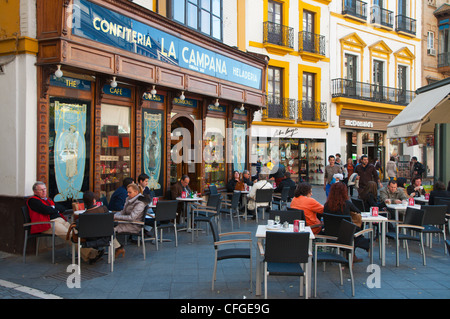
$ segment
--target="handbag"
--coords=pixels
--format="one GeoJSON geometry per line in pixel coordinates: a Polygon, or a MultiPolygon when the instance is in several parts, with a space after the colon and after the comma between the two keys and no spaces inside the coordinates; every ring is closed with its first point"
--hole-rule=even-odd
{"type": "Polygon", "coordinates": [[[245,186],[243,181],[239,181],[236,183],[235,190],[241,191],[244,191],[245,190],[245,186]]]}
{"type": "Polygon", "coordinates": [[[359,227],[360,229],[362,226],[362,218],[361,214],[354,212],[350,212],[351,217],[352,219],[352,223],[359,227]]]}

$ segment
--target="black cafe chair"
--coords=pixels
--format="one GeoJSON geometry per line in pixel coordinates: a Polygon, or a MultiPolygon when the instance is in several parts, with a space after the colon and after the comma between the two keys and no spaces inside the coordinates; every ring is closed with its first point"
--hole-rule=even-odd
{"type": "Polygon", "coordinates": [[[288,203],[288,199],[290,190],[290,187],[283,187],[280,196],[273,196],[273,205],[277,205],[280,211],[281,210],[286,209],[288,203]]]}
{"type": "Polygon", "coordinates": [[[23,263],[27,262],[26,261],[26,250],[28,239],[33,238],[37,238],[36,245],[36,256],[38,256],[39,246],[39,239],[43,237],[50,237],[52,245],[52,263],[55,264],[55,230],[54,221],[42,222],[36,222],[32,223],[29,215],[28,206],[22,206],[21,208],[23,219],[23,225],[25,233],[24,237],[23,256],[23,263]],[[37,225],[40,224],[49,224],[52,230],[52,234],[37,233],[31,234],[30,231],[32,225],[37,225]]]}
{"type": "Polygon", "coordinates": [[[255,211],[256,221],[258,224],[258,208],[263,208],[262,219],[264,219],[264,214],[266,209],[268,208],[270,209],[272,205],[273,195],[273,191],[275,191],[271,188],[268,188],[264,189],[258,189],[256,190],[255,201],[255,211]]]}
{"type": "MultiPolygon", "coordinates": [[[[428,234],[442,234],[445,243],[446,238],[446,234],[445,227],[446,219],[447,205],[422,205],[420,209],[424,210],[423,224],[424,228],[421,233],[428,234]]],[[[433,239],[430,235],[430,248],[432,248],[432,243],[433,239]]],[[[447,253],[446,247],[444,247],[444,253],[447,253]]]]}
{"type": "Polygon", "coordinates": [[[366,208],[364,204],[364,201],[361,199],[351,198],[352,203],[361,211],[359,212],[367,212],[366,208]]]}
{"type": "Polygon", "coordinates": [[[154,228],[156,249],[159,250],[158,241],[162,243],[163,241],[163,229],[173,228],[175,237],[175,246],[178,247],[178,242],[176,221],[178,202],[177,200],[170,200],[166,201],[158,201],[155,210],[154,228]],[[158,236],[158,230],[160,234],[158,236]]]}
{"type": "MultiPolygon", "coordinates": [[[[108,258],[108,263],[110,263],[111,271],[113,273],[114,265],[114,258],[115,254],[114,245],[114,233],[115,235],[114,226],[114,213],[86,213],[80,214],[77,221],[78,239],[78,270],[81,274],[81,248],[87,247],[97,249],[103,247],[109,247],[108,258]],[[83,238],[85,241],[81,242],[83,238]]],[[[72,264],[75,264],[75,243],[72,243],[72,264]]]]}
{"type": "MultiPolygon", "coordinates": [[[[260,252],[264,254],[264,298],[267,299],[267,290],[268,276],[296,276],[300,277],[300,296],[303,296],[303,280],[306,275],[305,267],[308,262],[309,254],[309,232],[283,232],[267,231],[266,234],[265,249],[259,246],[260,252]]],[[[309,291],[308,285],[305,290],[309,291]]],[[[304,297],[308,297],[306,293],[304,297]]]]}
{"type": "Polygon", "coordinates": [[[304,211],[302,210],[270,210],[269,213],[269,219],[274,220],[275,216],[280,216],[280,223],[283,224],[286,220],[289,224],[293,224],[295,220],[305,220],[304,211]]]}

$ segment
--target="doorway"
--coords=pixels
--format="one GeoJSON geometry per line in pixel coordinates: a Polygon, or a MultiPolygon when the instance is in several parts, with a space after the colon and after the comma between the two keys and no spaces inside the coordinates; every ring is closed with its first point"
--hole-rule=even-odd
{"type": "Polygon", "coordinates": [[[187,175],[190,179],[189,188],[195,192],[201,192],[201,163],[195,163],[194,150],[195,150],[194,135],[194,124],[193,120],[185,116],[181,116],[174,119],[171,124],[171,148],[170,152],[171,156],[170,169],[170,184],[172,185],[181,179],[182,175],[187,175]]]}

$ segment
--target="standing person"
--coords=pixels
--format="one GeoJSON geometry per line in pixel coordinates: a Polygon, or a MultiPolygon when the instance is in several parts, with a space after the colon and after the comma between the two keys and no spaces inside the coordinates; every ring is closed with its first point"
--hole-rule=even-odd
{"type": "Polygon", "coordinates": [[[416,156],[413,156],[411,159],[412,164],[411,175],[411,179],[412,179],[416,176],[420,176],[418,177],[422,178],[424,173],[425,173],[425,168],[423,164],[419,162],[418,161],[416,156]]]}
{"type": "Polygon", "coordinates": [[[356,165],[355,171],[358,175],[356,179],[359,181],[358,191],[358,195],[359,194],[364,190],[367,185],[369,181],[375,181],[380,187],[381,188],[383,187],[380,181],[380,179],[376,170],[373,164],[369,164],[367,155],[362,155],[361,158],[361,164],[357,166],[356,165]]]}
{"type": "Polygon", "coordinates": [[[340,153],[336,153],[335,156],[335,164],[341,166],[344,164],[341,162],[341,155],[340,153]]]}
{"type": "Polygon", "coordinates": [[[374,165],[377,172],[380,177],[381,175],[382,171],[383,172],[381,164],[379,159],[377,158],[375,158],[374,165]]]}
{"type": "Polygon", "coordinates": [[[386,167],[386,172],[389,179],[390,180],[395,180],[397,176],[397,166],[395,161],[395,157],[391,156],[389,161],[387,162],[386,167]]]}
{"type": "MultiPolygon", "coordinates": [[[[310,184],[305,182],[298,184],[294,196],[292,200],[290,207],[294,209],[303,210],[305,217],[306,225],[309,226],[320,224],[319,215],[323,214],[324,206],[312,197],[312,188],[310,184]]],[[[317,234],[321,231],[322,227],[316,227],[312,229],[313,233],[317,234]]]]}
{"type": "MultiPolygon", "coordinates": [[[[70,239],[66,237],[71,224],[63,217],[62,213],[65,209],[61,205],[55,204],[52,199],[47,197],[47,188],[45,183],[39,181],[34,184],[32,188],[34,195],[28,199],[26,203],[27,205],[30,217],[32,223],[54,221],[55,235],[71,244],[70,239]]],[[[81,256],[83,260],[92,263],[98,260],[101,256],[97,250],[90,248],[81,248],[81,256]]],[[[39,224],[31,226],[31,234],[39,233],[52,234],[52,230],[50,224],[39,224]]]]}
{"type": "Polygon", "coordinates": [[[354,169],[353,160],[350,158],[347,159],[347,164],[344,165],[344,170],[346,170],[346,178],[344,179],[344,183],[348,186],[350,193],[350,197],[354,196],[353,195],[353,191],[354,187],[353,185],[348,185],[348,181],[350,177],[354,172],[354,169]]]}
{"type": "Polygon", "coordinates": [[[115,191],[111,197],[109,202],[108,207],[110,211],[120,211],[123,209],[127,196],[128,196],[127,191],[127,186],[132,183],[134,183],[134,182],[133,178],[129,177],[128,177],[123,180],[123,184],[115,191]]]}
{"type": "Polygon", "coordinates": [[[324,191],[326,191],[326,196],[328,197],[330,186],[331,188],[331,183],[333,179],[334,174],[340,173],[341,174],[343,173],[342,168],[340,165],[336,165],[335,160],[335,156],[331,155],[328,158],[329,163],[330,164],[325,167],[324,180],[324,191]]]}

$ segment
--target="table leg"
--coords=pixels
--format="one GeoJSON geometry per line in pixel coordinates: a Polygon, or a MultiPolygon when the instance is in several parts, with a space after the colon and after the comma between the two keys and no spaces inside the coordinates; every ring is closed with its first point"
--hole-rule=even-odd
{"type": "MultiPolygon", "coordinates": [[[[261,279],[262,272],[262,268],[261,270],[262,265],[262,261],[261,256],[259,252],[259,249],[257,249],[256,268],[256,281],[255,294],[256,296],[260,296],[261,294],[261,283],[262,277],[261,279]]],[[[258,238],[258,243],[263,243],[263,240],[260,238],[258,238]]],[[[259,247],[259,245],[256,246],[259,247]]]]}
{"type": "Polygon", "coordinates": [[[382,234],[381,237],[381,242],[380,244],[382,248],[381,251],[382,251],[381,258],[382,266],[385,266],[385,246],[386,228],[386,221],[384,221],[380,223],[381,225],[382,234]]]}

